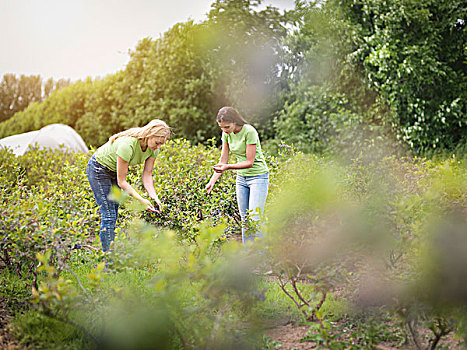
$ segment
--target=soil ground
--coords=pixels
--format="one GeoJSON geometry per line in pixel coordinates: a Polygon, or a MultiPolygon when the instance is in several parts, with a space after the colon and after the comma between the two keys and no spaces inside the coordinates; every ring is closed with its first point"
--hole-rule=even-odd
{"type": "MultiPolygon", "coordinates": [[[[276,325],[265,332],[265,335],[273,341],[277,350],[300,350],[317,349],[315,342],[300,342],[300,340],[304,338],[308,331],[309,327],[288,322],[283,320],[282,325],[280,321],[276,325]]],[[[8,327],[12,317],[11,313],[8,310],[4,299],[0,298],[0,350],[28,350],[24,347],[21,347],[16,339],[11,334],[8,327]]],[[[416,349],[413,347],[400,347],[396,348],[385,344],[380,344],[374,349],[379,350],[409,350],[416,349]]],[[[448,337],[443,342],[447,349],[460,350],[464,348],[457,346],[452,337],[448,337]]]]}
{"type": "MultiPolygon", "coordinates": [[[[317,349],[316,342],[300,342],[306,335],[309,329],[309,327],[289,323],[285,325],[275,327],[268,330],[265,334],[267,336],[273,341],[277,350],[300,350],[317,349]]],[[[460,346],[453,338],[451,334],[442,340],[437,348],[438,349],[460,350],[464,350],[467,348],[460,346]]],[[[380,343],[373,349],[378,350],[416,350],[416,346],[402,346],[394,347],[393,345],[385,343],[380,343]]],[[[432,334],[427,330],[422,330],[422,334],[429,336],[432,334]]],[[[428,348],[426,343],[423,348],[428,348]]]]}
{"type": "Polygon", "coordinates": [[[296,325],[290,323],[285,325],[284,325],[273,328],[267,331],[265,335],[269,337],[277,343],[278,349],[283,350],[290,350],[294,349],[298,350],[315,349],[316,345],[311,342],[300,343],[300,339],[302,339],[307,334],[309,327],[296,325]]]}
{"type": "Polygon", "coordinates": [[[20,347],[15,338],[11,334],[8,328],[8,326],[12,317],[9,311],[6,306],[5,300],[0,297],[0,349],[5,350],[24,350],[24,348],[20,347]]]}

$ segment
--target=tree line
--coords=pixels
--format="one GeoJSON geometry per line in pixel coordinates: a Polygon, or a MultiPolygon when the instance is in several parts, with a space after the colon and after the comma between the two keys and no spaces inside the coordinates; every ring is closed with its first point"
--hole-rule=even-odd
{"type": "Polygon", "coordinates": [[[100,79],[86,79],[63,88],[1,120],[0,137],[37,129],[47,124],[59,122],[73,126],[89,145],[97,146],[105,142],[111,134],[136,125],[141,125],[154,118],[163,119],[174,129],[174,136],[185,138],[194,143],[203,143],[219,134],[214,117],[220,106],[233,105],[253,124],[257,126],[269,147],[279,147],[281,143],[293,144],[299,150],[318,153],[348,149],[355,149],[382,142],[388,147],[404,147],[418,154],[440,150],[465,150],[467,130],[466,106],[467,84],[464,46],[466,9],[461,0],[357,0],[297,1],[293,10],[283,11],[271,6],[261,7],[261,0],[215,0],[204,21],[178,23],[157,39],[143,38],[130,54],[131,58],[125,69],[100,79]]]}
{"type": "Polygon", "coordinates": [[[14,114],[23,110],[29,106],[33,102],[43,102],[54,91],[70,85],[71,81],[68,79],[63,79],[55,80],[51,78],[43,80],[40,75],[33,75],[29,76],[22,74],[18,76],[16,74],[8,73],[3,76],[3,77],[0,83],[0,122],[10,119],[14,114]]]}

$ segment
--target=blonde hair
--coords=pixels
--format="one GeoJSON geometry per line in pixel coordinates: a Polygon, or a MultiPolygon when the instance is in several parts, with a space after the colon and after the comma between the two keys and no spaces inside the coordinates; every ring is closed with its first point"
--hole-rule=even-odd
{"type": "Polygon", "coordinates": [[[163,121],[158,119],[154,119],[147,124],[143,127],[135,127],[121,132],[113,135],[109,139],[110,145],[118,138],[124,136],[131,136],[143,141],[146,145],[148,138],[154,136],[163,137],[167,139],[170,137],[170,127],[163,121]]]}

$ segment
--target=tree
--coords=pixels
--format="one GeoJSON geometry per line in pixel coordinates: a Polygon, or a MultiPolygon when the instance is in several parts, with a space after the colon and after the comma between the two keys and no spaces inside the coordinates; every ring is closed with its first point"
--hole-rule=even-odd
{"type": "Polygon", "coordinates": [[[371,108],[375,101],[375,93],[365,87],[362,72],[350,68],[347,57],[352,47],[347,25],[338,17],[332,4],[321,1],[298,1],[293,16],[295,25],[283,42],[283,56],[281,62],[281,73],[285,82],[281,91],[281,100],[283,107],[274,120],[275,141],[269,144],[277,146],[279,142],[293,145],[295,149],[308,153],[337,152],[341,155],[348,155],[360,150],[366,139],[373,139],[382,133],[375,126],[374,112],[371,108]]]}
{"type": "Polygon", "coordinates": [[[278,103],[277,95],[281,87],[280,64],[282,49],[282,41],[287,33],[287,26],[293,17],[287,11],[282,15],[277,8],[269,6],[262,10],[254,9],[261,4],[261,0],[218,0],[213,3],[205,25],[204,40],[204,48],[209,54],[209,64],[216,72],[215,77],[216,91],[223,91],[225,95],[225,102],[238,108],[250,120],[257,123],[264,136],[272,137],[272,116],[281,107],[278,103]]]}
{"type": "Polygon", "coordinates": [[[0,85],[0,121],[7,120],[17,112],[26,108],[31,102],[40,101],[42,97],[41,86],[41,79],[39,75],[29,76],[22,75],[18,78],[12,74],[5,74],[0,85]]]}
{"type": "Polygon", "coordinates": [[[347,57],[352,57],[357,66],[362,67],[368,84],[380,94],[382,103],[389,107],[390,120],[398,138],[407,143],[415,152],[424,152],[439,148],[451,150],[467,142],[467,85],[465,53],[465,21],[467,10],[463,0],[331,0],[340,10],[343,19],[349,23],[354,42],[354,51],[347,57]]]}
{"type": "Polygon", "coordinates": [[[152,119],[157,118],[164,120],[173,128],[175,137],[184,137],[195,143],[205,141],[213,136],[216,125],[212,118],[214,112],[213,93],[213,86],[210,72],[205,65],[204,57],[198,46],[197,37],[201,26],[190,21],[176,24],[161,37],[155,41],[147,38],[140,41],[135,51],[131,53],[131,59],[124,72],[124,77],[115,88],[122,92],[125,98],[119,111],[121,125],[125,128],[132,126],[145,124],[152,119]]]}
{"type": "Polygon", "coordinates": [[[40,75],[34,75],[30,76],[22,75],[18,77],[13,74],[5,74],[0,84],[0,122],[4,121],[10,118],[16,113],[23,110],[33,102],[41,102],[50,95],[52,91],[57,90],[70,84],[69,80],[61,79],[55,82],[52,78],[48,79],[44,84],[40,75]]]}
{"type": "MultiPolygon", "coordinates": [[[[276,83],[281,36],[286,33],[279,10],[269,7],[259,12],[252,9],[261,1],[221,0],[215,2],[207,20],[198,25],[191,21],[176,24],[158,39],[144,38],[131,54],[131,59],[126,68],[116,74],[97,81],[78,82],[59,92],[51,94],[45,102],[31,106],[6,124],[0,124],[0,136],[7,136],[13,132],[21,132],[53,122],[61,122],[77,128],[88,144],[99,146],[114,132],[131,127],[142,125],[155,118],[165,120],[173,129],[174,137],[183,137],[195,143],[204,142],[219,134],[215,119],[216,111],[223,105],[232,104],[244,111],[257,122],[261,120],[261,115],[269,117],[270,113],[259,111],[257,106],[267,106],[275,102],[271,95],[276,83]],[[254,95],[258,91],[262,93],[254,95]]],[[[46,90],[51,91],[51,82],[46,82],[46,90]]]]}

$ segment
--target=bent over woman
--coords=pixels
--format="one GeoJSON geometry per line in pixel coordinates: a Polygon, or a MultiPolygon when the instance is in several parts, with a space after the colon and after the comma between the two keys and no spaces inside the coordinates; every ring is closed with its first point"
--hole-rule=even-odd
{"type": "Polygon", "coordinates": [[[213,168],[215,172],[206,186],[207,193],[211,192],[216,182],[225,170],[234,169],[237,171],[236,180],[236,193],[238,206],[242,220],[242,240],[243,244],[254,242],[255,238],[262,238],[262,230],[248,234],[245,225],[247,215],[251,214],[250,218],[255,221],[259,221],[261,219],[257,213],[258,207],[263,213],[268,192],[269,180],[269,171],[262,152],[259,137],[256,129],[252,126],[232,107],[224,107],[219,110],[216,120],[219,126],[222,130],[222,150],[219,164],[215,165],[213,168]],[[237,160],[237,164],[228,164],[229,154],[230,152],[236,156],[237,160]]]}
{"type": "Polygon", "coordinates": [[[90,159],[87,166],[87,176],[101,214],[100,236],[103,252],[107,251],[115,237],[115,229],[118,213],[118,203],[110,200],[109,196],[112,186],[117,186],[145,205],[147,210],[157,212],[161,210],[161,203],[155,191],[152,175],[155,159],[161,147],[168,139],[170,135],[170,129],[165,122],[155,119],[143,127],[132,128],[116,134],[110,137],[108,142],[101,146],[90,159]],[[142,179],[143,185],[149,196],[157,205],[156,209],[148,199],[143,198],[126,180],[129,165],[144,164],[142,179]]]}

